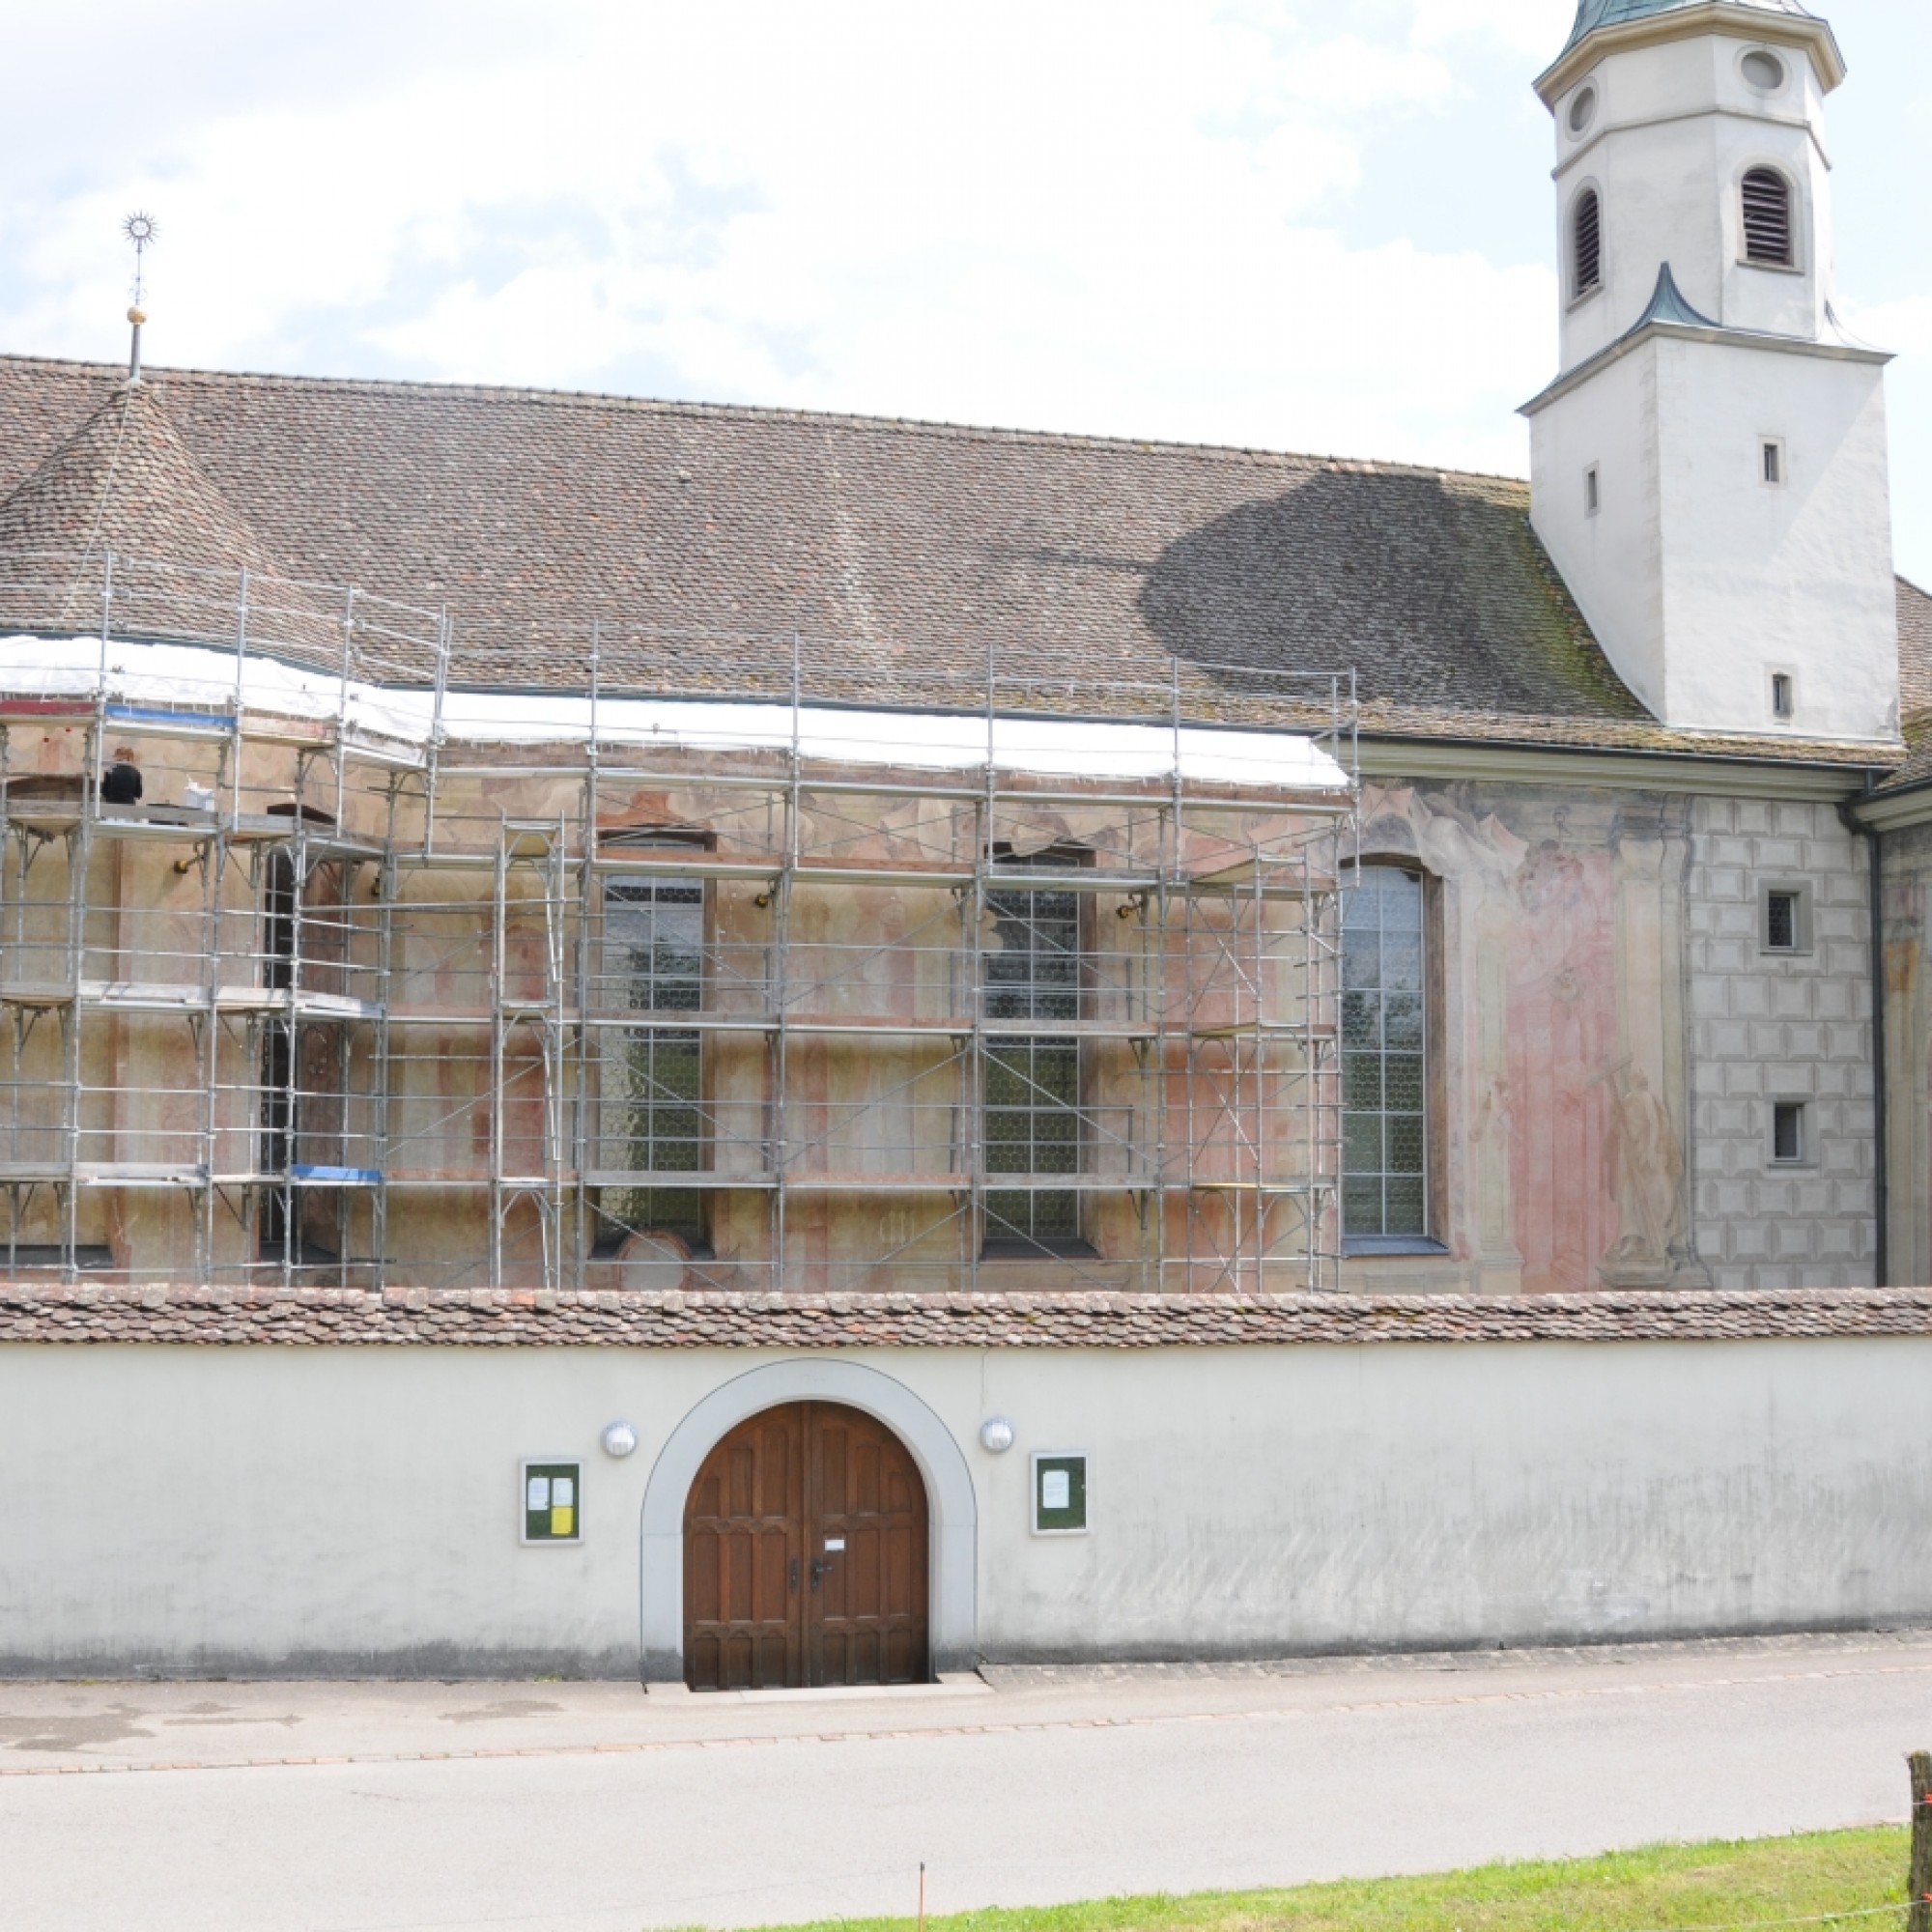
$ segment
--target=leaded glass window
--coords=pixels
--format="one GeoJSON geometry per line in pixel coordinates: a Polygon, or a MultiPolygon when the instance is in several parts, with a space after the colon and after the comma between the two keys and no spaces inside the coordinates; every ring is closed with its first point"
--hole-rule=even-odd
{"type": "MultiPolygon", "coordinates": [[[[982,1137],[986,1174],[1042,1179],[1080,1172],[1080,1055],[1078,1038],[1042,1035],[994,1037],[985,1044],[981,1067],[982,1137]]],[[[1001,944],[985,953],[983,1009],[986,1018],[1052,1023],[1080,1016],[1080,895],[1067,890],[998,888],[986,894],[1001,944]]],[[[1065,1252],[1081,1236],[1078,1190],[1036,1187],[987,1190],[983,1236],[989,1252],[1065,1252]]],[[[1079,862],[1079,855],[1041,853],[1033,863],[1061,868],[1079,862]]],[[[1003,866],[1025,863],[1003,857],[1003,866]]]]}
{"type": "Polygon", "coordinates": [[[1389,866],[1364,866],[1351,877],[1343,898],[1342,1059],[1344,1145],[1344,1233],[1351,1237],[1429,1236],[1424,896],[1421,878],[1408,870],[1389,866]]]}
{"type": "MultiPolygon", "coordinates": [[[[982,1069],[984,1154],[987,1174],[1041,1178],[1079,1172],[1079,1057],[1077,1041],[1043,1037],[989,1041],[982,1069]]],[[[993,1189],[987,1191],[985,1236],[989,1242],[1018,1240],[1040,1246],[1079,1238],[1078,1192],[1056,1188],[993,1189]]]]}
{"type": "Polygon", "coordinates": [[[1077,1018],[1079,1008],[1079,895],[1068,890],[989,890],[986,899],[994,915],[1000,945],[985,956],[985,1013],[988,1018],[1051,1020],[1077,1018]]]}
{"type": "MultiPolygon", "coordinates": [[[[700,1172],[704,1164],[701,1034],[687,1027],[615,1029],[605,1036],[603,1074],[604,1165],[657,1176],[700,1172]]],[[[703,888],[696,883],[625,877],[610,880],[605,890],[602,971],[606,1001],[639,1013],[696,1012],[703,1004],[703,888]]],[[[668,1229],[695,1242],[703,1239],[702,1200],[696,1187],[652,1184],[603,1188],[599,1208],[608,1242],[639,1229],[668,1229]]]]}
{"type": "Polygon", "coordinates": [[[637,1011],[693,1011],[702,1005],[702,887],[692,883],[624,877],[611,880],[606,887],[604,917],[604,974],[623,1005],[637,1011]]]}

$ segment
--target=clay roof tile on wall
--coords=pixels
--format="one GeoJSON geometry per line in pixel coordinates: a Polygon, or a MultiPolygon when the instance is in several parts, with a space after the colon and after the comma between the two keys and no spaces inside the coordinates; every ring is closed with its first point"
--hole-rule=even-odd
{"type": "Polygon", "coordinates": [[[1932,1334],[1932,1290],[1611,1291],[1544,1294],[1149,1294],[1082,1291],[1056,1293],[824,1294],[478,1290],[240,1289],[193,1284],[0,1284],[0,1343],[498,1348],[511,1347],[1125,1349],[1286,1345],[1335,1346],[1541,1342],[1701,1341],[1932,1334]]]}

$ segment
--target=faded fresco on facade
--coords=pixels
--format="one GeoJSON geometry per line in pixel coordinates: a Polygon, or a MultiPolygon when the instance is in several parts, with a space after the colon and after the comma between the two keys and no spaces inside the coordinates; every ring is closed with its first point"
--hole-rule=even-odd
{"type": "Polygon", "coordinates": [[[1441,1259],[1377,1260],[1366,1277],[1507,1291],[1548,1292],[1701,1280],[1687,1240],[1680,925],[1684,849],[1681,809],[1657,796],[1527,786],[1380,783],[1368,786],[1363,805],[1364,857],[1413,861],[1431,883],[1436,972],[1434,1063],[1436,1168],[1433,1207],[1441,1259]]]}

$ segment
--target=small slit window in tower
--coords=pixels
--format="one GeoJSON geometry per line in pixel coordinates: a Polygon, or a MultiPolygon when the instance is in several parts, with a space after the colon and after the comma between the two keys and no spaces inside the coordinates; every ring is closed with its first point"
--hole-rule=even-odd
{"type": "Polygon", "coordinates": [[[1599,197],[1594,189],[1584,191],[1576,204],[1572,221],[1573,295],[1578,298],[1596,289],[1601,283],[1601,213],[1599,197]]]}
{"type": "Polygon", "coordinates": [[[1783,1100],[1774,1102],[1773,1116],[1772,1157],[1776,1163],[1802,1163],[1805,1157],[1805,1107],[1803,1101],[1783,1100]]]}
{"type": "Polygon", "coordinates": [[[1584,491],[1586,515],[1596,515],[1600,506],[1600,486],[1598,466],[1593,464],[1586,469],[1584,475],[1584,491]]]}
{"type": "Polygon", "coordinates": [[[1747,261],[1786,267],[1792,264],[1791,188],[1782,176],[1770,168],[1754,168],[1746,173],[1742,185],[1742,208],[1747,261]]]}
{"type": "Polygon", "coordinates": [[[1773,672],[1770,676],[1773,717],[1781,722],[1789,722],[1795,715],[1794,680],[1788,672],[1773,672]]]}
{"type": "Polygon", "coordinates": [[[1783,451],[1782,444],[1775,439],[1763,439],[1760,447],[1760,461],[1761,478],[1764,483],[1771,486],[1780,486],[1784,479],[1783,451]]]}

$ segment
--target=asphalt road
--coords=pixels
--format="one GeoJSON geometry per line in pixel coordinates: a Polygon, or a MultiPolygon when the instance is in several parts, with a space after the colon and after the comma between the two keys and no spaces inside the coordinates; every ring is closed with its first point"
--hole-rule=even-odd
{"type": "Polygon", "coordinates": [[[898,1695],[695,1698],[603,1685],[0,1685],[0,1918],[11,1931],[116,1925],[159,1932],[371,1932],[372,1928],[504,1927],[600,1932],[663,1925],[734,1926],[913,1909],[922,1859],[932,1911],[1148,1890],[1257,1885],[1601,1849],[1662,1838],[1760,1834],[1904,1817],[1906,1749],[1932,1746],[1932,1633],[1221,1671],[1011,1672],[898,1695]]]}

